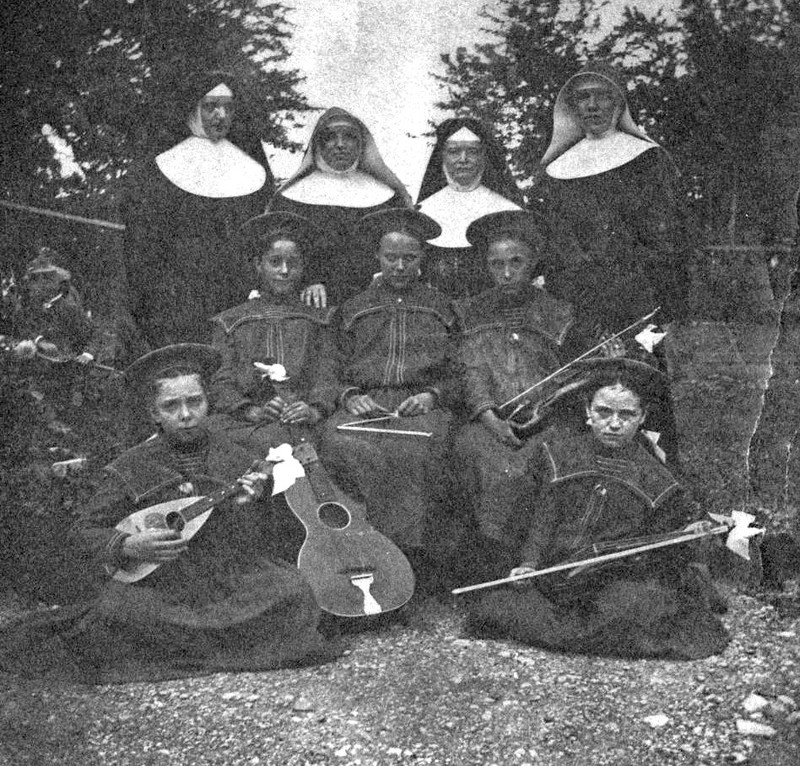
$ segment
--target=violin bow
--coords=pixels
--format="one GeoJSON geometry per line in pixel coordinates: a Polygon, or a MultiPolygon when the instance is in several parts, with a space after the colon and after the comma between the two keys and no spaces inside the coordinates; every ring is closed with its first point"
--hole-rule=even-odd
{"type": "Polygon", "coordinates": [[[399,417],[395,412],[382,416],[344,423],[337,426],[337,430],[344,431],[370,433],[400,435],[409,436],[432,437],[432,432],[398,429],[369,427],[363,424],[378,423],[398,419],[399,417]]]}
{"type": "Polygon", "coordinates": [[[741,546],[751,537],[763,533],[763,529],[750,527],[750,523],[756,519],[753,515],[734,511],[730,517],[717,514],[709,514],[715,521],[722,522],[708,530],[695,532],[687,531],[678,531],[664,535],[664,539],[630,548],[576,561],[562,563],[543,569],[464,587],[456,588],[450,592],[455,595],[512,583],[545,575],[589,566],[628,557],[656,549],[663,548],[728,532],[726,546],[744,558],[749,559],[749,553],[741,546]]]}
{"type": "MultiPolygon", "coordinates": [[[[60,364],[68,362],[73,362],[77,363],[77,356],[66,354],[59,352],[58,356],[51,355],[39,348],[38,342],[36,348],[36,355],[48,362],[56,364],[60,364]]],[[[123,371],[107,365],[91,360],[87,366],[120,376],[124,374],[123,371]]]]}
{"type": "Polygon", "coordinates": [[[609,343],[615,340],[631,330],[651,319],[662,308],[659,306],[649,313],[640,318],[612,336],[603,340],[588,350],[531,386],[500,405],[499,404],[498,410],[502,411],[512,406],[518,402],[528,397],[533,391],[551,381],[564,372],[570,369],[575,363],[588,357],[609,343]]]}

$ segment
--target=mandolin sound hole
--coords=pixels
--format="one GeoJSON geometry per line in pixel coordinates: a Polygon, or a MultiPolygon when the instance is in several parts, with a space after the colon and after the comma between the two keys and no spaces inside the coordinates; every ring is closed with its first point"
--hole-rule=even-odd
{"type": "Polygon", "coordinates": [[[318,516],[321,522],[326,526],[333,529],[342,529],[348,526],[350,522],[350,515],[345,507],[337,503],[323,503],[318,510],[318,516]]]}
{"type": "Polygon", "coordinates": [[[177,512],[173,511],[166,514],[165,520],[168,528],[177,532],[182,532],[186,523],[182,515],[177,512]]]}

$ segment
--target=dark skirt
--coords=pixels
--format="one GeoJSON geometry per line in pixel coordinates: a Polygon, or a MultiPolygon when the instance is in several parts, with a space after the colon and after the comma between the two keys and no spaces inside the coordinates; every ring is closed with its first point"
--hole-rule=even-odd
{"type": "Polygon", "coordinates": [[[730,639],[722,623],[691,587],[684,588],[654,576],[615,576],[607,574],[596,578],[591,586],[560,590],[546,585],[521,584],[489,592],[475,600],[469,608],[468,631],[474,635],[487,638],[509,638],[551,650],[627,658],[699,659],[721,652],[730,639]]]}
{"type": "Polygon", "coordinates": [[[112,580],[95,601],[25,617],[0,632],[0,669],[28,676],[39,676],[75,682],[100,684],[157,681],[218,672],[255,671],[319,663],[333,660],[341,651],[316,631],[320,614],[310,590],[294,567],[263,556],[252,568],[229,571],[228,576],[192,586],[187,581],[170,588],[148,586],[148,578],[130,586],[112,580]]]}
{"type": "MultiPolygon", "coordinates": [[[[437,409],[425,415],[388,421],[374,425],[393,429],[414,430],[432,433],[431,437],[374,434],[357,432],[336,431],[338,425],[360,419],[343,410],[334,414],[327,422],[320,446],[320,456],[323,463],[344,489],[365,502],[369,523],[405,551],[425,546],[427,530],[449,493],[449,472],[445,457],[451,415],[447,410],[437,409]]],[[[377,399],[388,408],[396,406],[400,401],[377,399]]]]}

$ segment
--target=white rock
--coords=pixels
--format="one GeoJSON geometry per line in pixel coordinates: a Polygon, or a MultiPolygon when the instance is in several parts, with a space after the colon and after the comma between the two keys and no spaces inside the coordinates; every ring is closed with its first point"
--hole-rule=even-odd
{"type": "Polygon", "coordinates": [[[741,719],[737,719],[736,726],[738,733],[749,736],[755,736],[769,738],[774,736],[777,732],[773,727],[759,722],[741,719]]]}
{"type": "Polygon", "coordinates": [[[793,709],[797,707],[797,704],[793,698],[787,695],[779,695],[776,699],[788,707],[793,709]]]}
{"type": "Polygon", "coordinates": [[[763,709],[769,704],[768,700],[760,695],[752,693],[742,702],[742,706],[748,713],[754,713],[763,709]]]}
{"type": "Polygon", "coordinates": [[[293,710],[299,712],[309,712],[314,710],[314,705],[311,701],[303,697],[299,697],[295,702],[293,706],[293,710]]]}
{"type": "Polygon", "coordinates": [[[647,724],[653,728],[659,728],[664,726],[668,724],[670,720],[668,716],[664,714],[653,714],[655,715],[648,716],[643,719],[647,724]]]}
{"type": "Polygon", "coordinates": [[[800,712],[795,711],[787,715],[786,719],[785,719],[787,723],[792,724],[800,724],[800,712]]]}

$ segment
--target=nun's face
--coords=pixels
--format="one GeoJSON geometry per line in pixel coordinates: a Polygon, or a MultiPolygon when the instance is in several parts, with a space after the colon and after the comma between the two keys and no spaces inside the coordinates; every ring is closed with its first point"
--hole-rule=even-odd
{"type": "Polygon", "coordinates": [[[484,150],[480,142],[460,141],[446,141],[443,156],[443,166],[450,178],[462,185],[471,185],[482,175],[484,167],[484,150]]]}
{"type": "Polygon", "coordinates": [[[403,290],[413,285],[419,279],[421,262],[423,252],[421,242],[409,234],[398,232],[392,232],[384,235],[381,239],[378,254],[383,282],[396,290],[403,290]]]}
{"type": "Polygon", "coordinates": [[[336,171],[345,171],[352,167],[360,157],[361,145],[359,132],[357,126],[348,122],[339,122],[327,125],[321,132],[317,140],[318,151],[326,164],[336,171]]]}
{"type": "Polygon", "coordinates": [[[200,114],[203,130],[211,141],[218,141],[226,137],[231,127],[234,109],[233,97],[220,95],[215,96],[207,95],[200,102],[200,114]]]}
{"type": "Polygon", "coordinates": [[[600,136],[616,125],[622,110],[619,95],[611,83],[603,78],[589,75],[578,78],[571,88],[570,100],[577,114],[585,134],[589,136],[600,136]]]}

